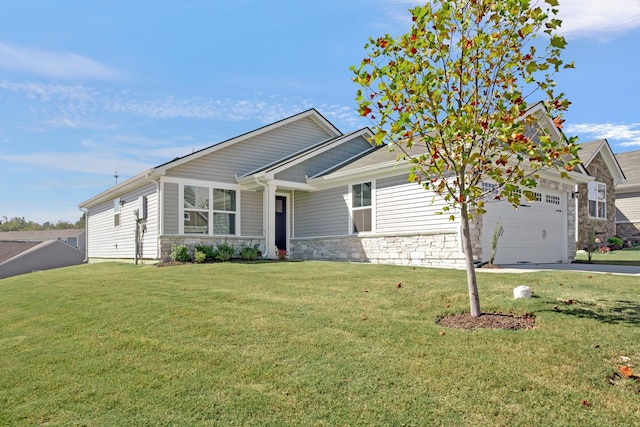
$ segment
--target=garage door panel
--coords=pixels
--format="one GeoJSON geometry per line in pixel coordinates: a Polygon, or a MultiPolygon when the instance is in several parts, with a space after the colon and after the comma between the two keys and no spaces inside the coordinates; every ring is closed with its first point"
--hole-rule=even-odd
{"type": "Polygon", "coordinates": [[[500,219],[502,230],[498,243],[495,264],[513,264],[526,262],[537,263],[543,263],[562,262],[564,252],[563,247],[567,242],[563,235],[566,223],[566,211],[564,206],[546,202],[543,197],[543,201],[531,202],[516,209],[506,201],[486,203],[487,212],[483,217],[483,227],[481,240],[483,251],[483,261],[488,261],[490,253],[493,234],[497,220],[500,219]]]}

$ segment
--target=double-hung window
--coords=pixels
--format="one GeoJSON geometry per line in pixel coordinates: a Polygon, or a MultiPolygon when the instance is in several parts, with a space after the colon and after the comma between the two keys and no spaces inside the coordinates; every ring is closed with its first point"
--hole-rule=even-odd
{"type": "Polygon", "coordinates": [[[230,235],[235,234],[235,222],[236,200],[236,194],[235,190],[219,189],[213,189],[213,234],[219,235],[217,234],[230,235]]]}
{"type": "Polygon", "coordinates": [[[372,231],[372,186],[370,181],[365,183],[352,185],[352,219],[353,233],[365,232],[372,231]]]}
{"type": "Polygon", "coordinates": [[[589,217],[601,219],[607,219],[606,204],[606,184],[593,181],[588,183],[588,207],[589,217]]]}
{"type": "Polygon", "coordinates": [[[221,189],[190,185],[184,185],[183,210],[184,234],[200,234],[231,235],[235,234],[236,210],[236,190],[221,189]]]}
{"type": "Polygon", "coordinates": [[[188,234],[209,234],[209,188],[189,185],[184,185],[184,192],[183,206],[184,210],[184,232],[188,234]]]}

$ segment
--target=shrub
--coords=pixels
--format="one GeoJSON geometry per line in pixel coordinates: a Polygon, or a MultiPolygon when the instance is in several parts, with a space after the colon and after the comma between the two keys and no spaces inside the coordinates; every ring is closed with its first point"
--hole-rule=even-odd
{"type": "Polygon", "coordinates": [[[206,260],[206,254],[203,252],[197,249],[194,252],[194,259],[196,263],[204,263],[206,260]]]}
{"type": "Polygon", "coordinates": [[[258,257],[259,251],[257,247],[258,246],[257,244],[252,247],[253,246],[247,246],[243,247],[240,251],[240,255],[241,259],[251,261],[256,260],[258,257]]]}
{"type": "Polygon", "coordinates": [[[609,242],[609,247],[613,250],[617,250],[622,248],[624,244],[623,240],[615,236],[612,236],[607,239],[608,244],[609,242]]]}
{"type": "Polygon", "coordinates": [[[170,256],[173,261],[184,262],[191,262],[191,257],[189,253],[186,245],[182,244],[180,245],[173,245],[170,256]]]}
{"type": "Polygon", "coordinates": [[[223,243],[219,245],[215,251],[214,258],[219,261],[224,262],[229,261],[232,257],[235,252],[234,248],[226,243],[223,243]]]}
{"type": "Polygon", "coordinates": [[[196,245],[194,250],[204,253],[206,262],[207,261],[213,261],[215,258],[215,251],[213,247],[214,246],[206,245],[196,245]]]}

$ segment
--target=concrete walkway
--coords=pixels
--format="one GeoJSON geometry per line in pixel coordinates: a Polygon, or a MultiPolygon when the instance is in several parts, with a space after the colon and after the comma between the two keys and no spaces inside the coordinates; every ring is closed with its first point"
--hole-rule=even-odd
{"type": "Polygon", "coordinates": [[[549,264],[516,264],[502,265],[503,269],[478,269],[475,271],[502,272],[526,272],[544,270],[556,270],[579,271],[584,271],[596,273],[635,275],[640,276],[640,266],[616,265],[595,264],[569,263],[564,264],[560,263],[551,263],[549,264]]]}

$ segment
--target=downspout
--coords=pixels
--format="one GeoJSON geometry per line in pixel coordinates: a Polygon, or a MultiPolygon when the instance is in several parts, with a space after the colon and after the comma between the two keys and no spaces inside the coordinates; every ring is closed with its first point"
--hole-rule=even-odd
{"type": "Polygon", "coordinates": [[[85,221],[85,257],[83,261],[83,263],[88,263],[88,256],[89,244],[88,246],[89,241],[88,236],[89,236],[88,229],[88,209],[87,209],[83,211],[83,208],[79,208],[84,215],[85,221]]]}
{"type": "Polygon", "coordinates": [[[269,256],[268,241],[269,241],[268,234],[268,214],[270,205],[269,200],[269,188],[267,184],[263,183],[258,180],[257,176],[254,175],[254,179],[256,183],[264,188],[263,215],[263,228],[264,246],[265,252],[263,256],[269,256]]]}

